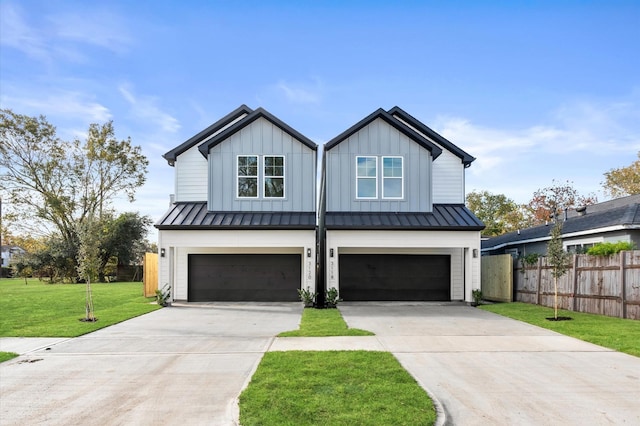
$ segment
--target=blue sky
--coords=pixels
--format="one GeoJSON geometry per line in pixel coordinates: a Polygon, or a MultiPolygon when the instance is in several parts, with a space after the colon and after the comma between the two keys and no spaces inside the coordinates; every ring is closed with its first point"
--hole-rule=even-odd
{"type": "Polygon", "coordinates": [[[64,139],[85,136],[89,123],[113,120],[119,138],[130,136],[150,160],[148,179],[133,205],[118,204],[119,210],[139,211],[157,220],[166,211],[173,184],[173,170],[160,156],[242,104],[266,109],[320,145],[379,108],[389,109],[396,104],[477,158],[468,171],[466,189],[503,194],[519,203],[529,202],[535,190],[551,185],[553,181],[571,181],[582,194],[595,193],[601,201],[606,199],[600,188],[606,171],[632,164],[640,150],[640,3],[636,1],[385,2],[367,1],[263,1],[0,1],[0,106],[27,115],[45,114],[64,139]]]}

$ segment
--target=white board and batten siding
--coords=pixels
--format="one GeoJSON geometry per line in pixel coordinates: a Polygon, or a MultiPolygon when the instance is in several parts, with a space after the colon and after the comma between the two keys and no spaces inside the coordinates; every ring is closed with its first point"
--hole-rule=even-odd
{"type": "Polygon", "coordinates": [[[442,149],[441,155],[433,161],[432,182],[433,195],[432,202],[435,204],[461,204],[465,203],[465,168],[462,159],[414,127],[397,116],[393,116],[398,120],[434,144],[442,149]]]}
{"type": "Polygon", "coordinates": [[[479,231],[366,231],[328,230],[326,247],[327,283],[328,288],[335,287],[339,289],[339,254],[416,254],[437,255],[442,254],[451,256],[451,300],[462,300],[471,301],[471,288],[480,288],[480,257],[473,258],[472,254],[475,248],[479,254],[480,246],[479,231]],[[330,249],[334,249],[334,257],[330,256],[330,249]]]}
{"type": "Polygon", "coordinates": [[[160,288],[166,284],[170,285],[173,300],[188,300],[188,255],[193,254],[301,254],[301,268],[302,274],[300,286],[314,288],[316,271],[315,258],[316,247],[315,242],[315,230],[263,230],[259,231],[223,230],[196,231],[178,230],[165,231],[159,230],[159,247],[166,247],[165,255],[167,261],[160,261],[158,274],[160,288]],[[311,256],[306,255],[310,248],[311,256]]]}
{"type": "Polygon", "coordinates": [[[264,118],[259,118],[217,145],[210,150],[208,170],[209,174],[209,211],[315,211],[317,152],[302,143],[280,128],[264,118]],[[285,159],[285,197],[281,199],[263,199],[262,194],[263,188],[259,187],[260,197],[254,199],[238,198],[236,193],[237,155],[259,155],[259,182],[263,182],[263,155],[283,155],[285,159]]]}
{"type": "Polygon", "coordinates": [[[396,212],[426,212],[432,210],[431,197],[432,158],[431,153],[382,119],[378,118],[326,152],[327,210],[332,211],[383,212],[391,211],[396,212]],[[398,200],[392,199],[357,199],[356,194],[356,156],[378,156],[378,189],[382,183],[381,156],[403,156],[404,197],[398,200]]]}

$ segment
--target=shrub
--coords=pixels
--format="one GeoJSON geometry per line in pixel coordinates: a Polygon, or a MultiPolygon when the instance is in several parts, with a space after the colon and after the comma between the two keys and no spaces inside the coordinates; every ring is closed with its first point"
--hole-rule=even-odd
{"type": "Polygon", "coordinates": [[[621,251],[635,250],[635,246],[632,242],[619,241],[614,243],[610,242],[598,243],[588,249],[587,252],[588,255],[603,256],[608,256],[619,253],[621,251]]]}

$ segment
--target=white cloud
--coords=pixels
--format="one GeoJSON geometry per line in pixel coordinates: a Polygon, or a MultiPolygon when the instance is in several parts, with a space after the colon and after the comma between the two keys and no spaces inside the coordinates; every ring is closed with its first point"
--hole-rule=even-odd
{"type": "Polygon", "coordinates": [[[162,131],[166,133],[175,133],[181,128],[179,121],[169,114],[163,111],[157,106],[158,100],[155,98],[147,96],[135,96],[130,88],[123,84],[119,86],[118,90],[126,101],[131,105],[131,112],[133,116],[145,121],[162,131]]]}
{"type": "Polygon", "coordinates": [[[9,3],[2,3],[0,6],[0,44],[20,50],[32,58],[45,61],[49,59],[49,55],[45,40],[39,32],[28,25],[23,18],[20,10],[9,3]]]}
{"type": "Polygon", "coordinates": [[[287,100],[293,103],[304,104],[311,104],[320,102],[322,98],[321,92],[322,92],[319,81],[316,80],[315,82],[311,84],[291,83],[283,81],[278,82],[276,86],[277,90],[283,94],[287,100]]]}
{"type": "Polygon", "coordinates": [[[49,19],[53,26],[54,32],[60,39],[73,41],[78,43],[94,45],[116,52],[125,52],[133,41],[121,17],[107,10],[95,10],[87,13],[67,13],[50,16],[49,19]]]}

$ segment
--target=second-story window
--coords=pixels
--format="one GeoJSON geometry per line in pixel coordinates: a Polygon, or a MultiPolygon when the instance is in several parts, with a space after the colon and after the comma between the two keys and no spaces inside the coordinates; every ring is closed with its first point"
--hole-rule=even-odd
{"type": "Polygon", "coordinates": [[[284,156],[264,156],[264,198],[283,198],[285,193],[284,188],[285,179],[284,156]]]}
{"type": "Polygon", "coordinates": [[[377,157],[373,156],[358,156],[356,159],[356,190],[357,198],[366,199],[373,199],[377,198],[377,157]]]}
{"type": "Polygon", "coordinates": [[[240,198],[258,198],[258,156],[254,155],[248,155],[246,156],[237,156],[237,196],[240,198]]]}
{"type": "Polygon", "coordinates": [[[398,199],[403,198],[403,157],[382,157],[382,198],[393,198],[398,199]]]}

